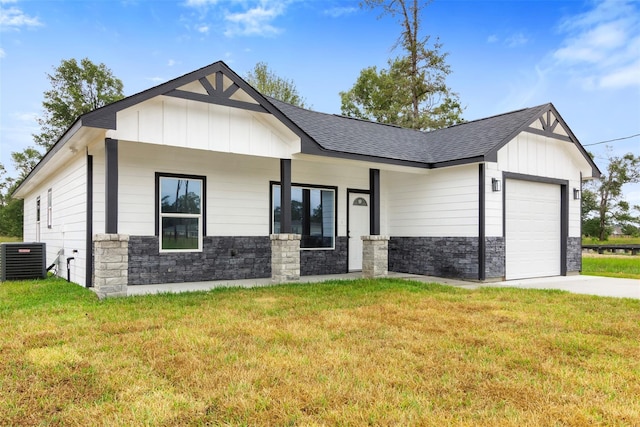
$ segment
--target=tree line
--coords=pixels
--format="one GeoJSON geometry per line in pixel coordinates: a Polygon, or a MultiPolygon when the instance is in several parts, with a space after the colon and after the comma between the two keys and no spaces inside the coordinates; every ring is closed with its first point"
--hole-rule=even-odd
{"type": "MultiPolygon", "coordinates": [[[[400,34],[392,49],[399,54],[387,60],[387,68],[368,67],[363,69],[351,89],[340,93],[342,115],[424,131],[434,130],[463,122],[463,109],[458,96],[446,83],[446,78],[452,71],[446,60],[448,54],[442,51],[443,45],[437,38],[432,42],[431,36],[423,35],[421,21],[426,4],[416,0],[364,0],[361,7],[381,10],[382,15],[389,15],[397,19],[401,29],[400,34]]],[[[124,98],[123,84],[105,64],[93,64],[87,57],[78,62],[75,58],[61,61],[52,74],[46,74],[52,88],[44,92],[43,115],[37,119],[41,131],[33,136],[35,145],[11,154],[17,176],[9,178],[5,167],[0,163],[0,235],[22,237],[23,202],[12,197],[13,192],[45,154],[80,115],[124,98]]],[[[620,157],[610,157],[607,173],[599,180],[592,181],[583,191],[582,202],[583,232],[603,240],[607,238],[614,224],[623,224],[630,233],[640,233],[640,206],[629,206],[622,197],[622,185],[640,181],[640,158],[630,153],[620,157]]],[[[303,108],[308,108],[306,101],[298,92],[293,81],[278,76],[263,62],[259,62],[244,78],[261,93],[303,108]]]]}

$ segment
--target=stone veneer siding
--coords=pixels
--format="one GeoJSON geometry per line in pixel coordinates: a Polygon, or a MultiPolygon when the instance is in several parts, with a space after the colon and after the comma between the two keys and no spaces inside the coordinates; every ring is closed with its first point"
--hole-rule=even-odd
{"type": "Polygon", "coordinates": [[[580,237],[568,237],[567,244],[567,272],[580,272],[582,269],[582,242],[580,237]]]}
{"type": "Polygon", "coordinates": [[[128,269],[129,285],[138,285],[164,283],[174,283],[198,281],[246,279],[251,278],[266,278],[271,277],[271,248],[269,236],[233,236],[227,237],[207,236],[203,238],[203,252],[184,252],[160,253],[158,236],[129,236],[129,265],[128,269]]]}
{"type": "Polygon", "coordinates": [[[443,277],[467,279],[478,279],[478,237],[391,237],[389,241],[389,271],[443,277]]]}
{"type": "Polygon", "coordinates": [[[506,254],[505,249],[505,242],[504,237],[485,237],[485,279],[504,279],[505,275],[505,258],[506,254]]]}
{"type": "Polygon", "coordinates": [[[348,237],[336,237],[336,246],[334,250],[301,250],[300,264],[301,275],[305,276],[331,274],[342,274],[347,272],[348,252],[348,237]]]}

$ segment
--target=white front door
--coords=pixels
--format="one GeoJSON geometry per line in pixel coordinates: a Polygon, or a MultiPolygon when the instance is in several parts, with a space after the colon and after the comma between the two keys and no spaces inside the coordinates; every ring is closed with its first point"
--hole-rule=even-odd
{"type": "Polygon", "coordinates": [[[370,234],[369,219],[369,195],[361,193],[349,193],[348,208],[348,237],[349,235],[348,246],[349,260],[348,265],[349,271],[355,271],[362,270],[362,259],[363,245],[361,236],[370,234]]]}

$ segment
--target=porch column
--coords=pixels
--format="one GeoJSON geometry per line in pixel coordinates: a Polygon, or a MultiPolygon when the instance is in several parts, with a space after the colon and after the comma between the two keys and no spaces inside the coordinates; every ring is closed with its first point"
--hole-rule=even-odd
{"type": "Polygon", "coordinates": [[[300,276],[300,247],[301,235],[292,233],[291,212],[291,159],[280,159],[280,234],[273,234],[270,236],[271,244],[271,260],[272,282],[276,283],[280,283],[299,280],[300,276]]]}
{"type": "Polygon", "coordinates": [[[105,234],[118,234],[118,140],[107,138],[105,140],[105,234]]]}
{"type": "Polygon", "coordinates": [[[374,278],[387,276],[388,272],[388,247],[389,237],[380,235],[380,169],[370,169],[369,174],[370,206],[370,235],[361,237],[363,241],[363,263],[362,270],[364,278],[374,278]]]}
{"type": "Polygon", "coordinates": [[[94,236],[94,268],[93,291],[101,298],[127,295],[128,275],[128,246],[129,236],[121,234],[98,234],[94,236]]]}
{"type": "Polygon", "coordinates": [[[277,283],[296,281],[300,279],[300,242],[301,236],[298,234],[284,233],[279,234],[273,234],[270,236],[271,242],[271,258],[272,282],[277,283]]]}
{"type": "Polygon", "coordinates": [[[370,200],[370,235],[380,235],[380,169],[370,169],[369,178],[370,200]]]}
{"type": "Polygon", "coordinates": [[[370,278],[385,277],[388,273],[388,248],[389,236],[373,235],[369,236],[361,236],[363,243],[363,265],[362,267],[363,277],[370,278]]]}
{"type": "Polygon", "coordinates": [[[280,198],[281,196],[280,205],[281,209],[280,214],[280,233],[291,233],[292,230],[291,225],[291,159],[280,159],[280,198]]]}

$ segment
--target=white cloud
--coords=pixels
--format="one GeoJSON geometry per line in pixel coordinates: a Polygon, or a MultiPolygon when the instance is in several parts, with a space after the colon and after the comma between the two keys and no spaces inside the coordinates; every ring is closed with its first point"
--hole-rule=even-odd
{"type": "Polygon", "coordinates": [[[184,6],[195,9],[197,13],[191,17],[199,20],[198,24],[187,26],[199,32],[207,35],[211,29],[220,27],[224,28],[224,33],[227,37],[242,36],[261,36],[265,37],[277,35],[284,30],[274,25],[274,21],[283,14],[292,0],[227,0],[223,1],[215,0],[185,0],[184,6]],[[213,26],[203,23],[206,19],[214,22],[213,26]]]}
{"type": "Polygon", "coordinates": [[[616,0],[605,0],[589,11],[579,15],[565,19],[558,29],[567,36],[561,46],[552,53],[558,67],[566,68],[585,89],[640,87],[640,19],[640,12],[637,7],[638,3],[616,0]]]}
{"type": "Polygon", "coordinates": [[[517,33],[508,37],[505,41],[508,47],[516,47],[524,45],[528,43],[528,38],[522,33],[517,33]]]}
{"type": "Polygon", "coordinates": [[[4,31],[13,30],[19,30],[24,27],[32,28],[33,27],[38,27],[43,25],[40,21],[38,17],[33,17],[26,14],[20,9],[16,7],[10,7],[8,8],[0,8],[0,30],[4,31]]]}
{"type": "Polygon", "coordinates": [[[229,25],[224,35],[231,37],[236,35],[251,36],[272,36],[281,33],[282,29],[275,27],[271,22],[284,13],[285,9],[285,4],[277,1],[274,2],[262,1],[261,4],[242,12],[229,13],[225,14],[225,19],[229,25]]]}
{"type": "Polygon", "coordinates": [[[602,76],[599,81],[599,85],[604,88],[621,88],[633,86],[640,86],[640,59],[634,63],[627,66],[615,69],[614,71],[602,76]]]}
{"type": "Polygon", "coordinates": [[[0,48],[0,58],[2,58],[6,57],[6,53],[4,49],[2,48],[0,48]]]}
{"type": "Polygon", "coordinates": [[[35,124],[36,119],[38,116],[38,114],[34,112],[15,112],[11,114],[11,118],[16,121],[25,122],[34,122],[35,124]]]}
{"type": "Polygon", "coordinates": [[[159,84],[164,82],[165,80],[164,78],[156,76],[157,77],[149,77],[146,79],[156,84],[159,84]]]}
{"type": "Polygon", "coordinates": [[[498,42],[499,39],[498,36],[494,35],[490,35],[487,39],[487,43],[491,43],[490,44],[498,42]]]}
{"type": "Polygon", "coordinates": [[[360,10],[356,7],[350,6],[346,6],[348,7],[334,7],[323,11],[323,14],[331,17],[336,18],[352,14],[360,10]]]}
{"type": "Polygon", "coordinates": [[[177,61],[173,60],[174,59],[169,59],[167,64],[170,68],[171,67],[177,64],[177,61]]]}

